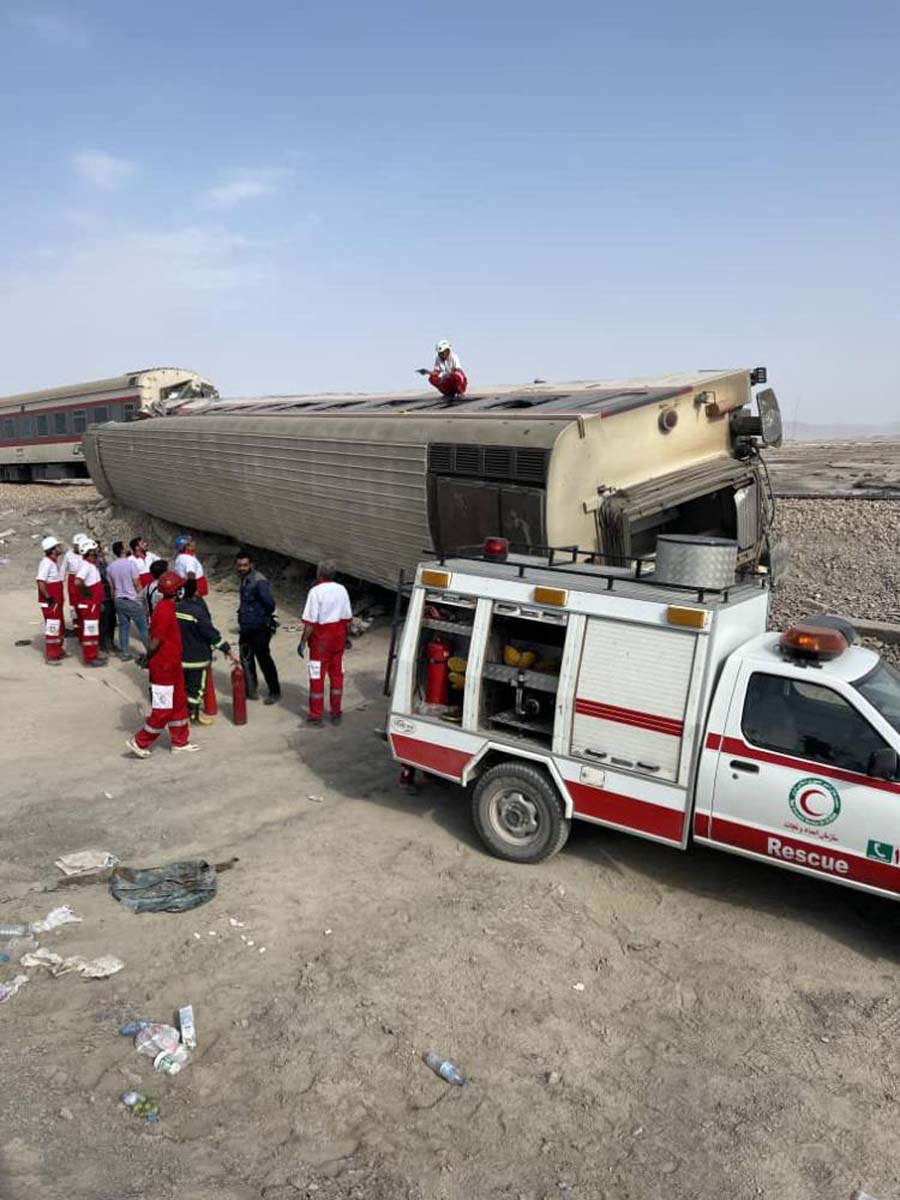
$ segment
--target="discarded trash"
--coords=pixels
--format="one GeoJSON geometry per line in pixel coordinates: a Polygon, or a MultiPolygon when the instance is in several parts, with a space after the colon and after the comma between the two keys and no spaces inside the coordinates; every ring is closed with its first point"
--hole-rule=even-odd
{"type": "Polygon", "coordinates": [[[227,862],[213,865],[201,860],[187,860],[150,868],[131,868],[119,866],[114,869],[110,881],[110,893],[134,912],[178,912],[191,910],[209,901],[215,896],[217,888],[217,873],[232,867],[239,860],[235,858],[227,862]]]}
{"type": "Polygon", "coordinates": [[[44,967],[50,970],[53,977],[76,972],[86,979],[103,979],[117,973],[124,968],[125,963],[111,955],[102,956],[92,960],[87,960],[81,956],[71,956],[66,958],[45,948],[40,948],[34,952],[23,955],[20,961],[24,967],[44,967]]]}
{"type": "Polygon", "coordinates": [[[171,1051],[161,1051],[154,1060],[154,1070],[169,1075],[176,1075],[190,1062],[191,1056],[190,1050],[181,1044],[171,1051]]]}
{"type": "Polygon", "coordinates": [[[324,796],[311,794],[306,797],[309,801],[317,803],[323,803],[324,796]]]}
{"type": "Polygon", "coordinates": [[[8,537],[14,535],[16,531],[14,528],[8,528],[0,532],[0,539],[8,537]]]}
{"type": "Polygon", "coordinates": [[[861,1190],[855,1190],[851,1195],[850,1200],[875,1200],[875,1198],[861,1190]]]}
{"type": "Polygon", "coordinates": [[[82,918],[78,917],[68,905],[53,909],[42,921],[33,922],[29,927],[30,933],[45,933],[68,923],[81,922],[82,918]]]}
{"type": "Polygon", "coordinates": [[[180,1040],[178,1031],[170,1025],[157,1023],[149,1023],[135,1035],[134,1044],[139,1053],[151,1058],[156,1059],[161,1052],[172,1052],[179,1046],[180,1040]]]}
{"type": "Polygon", "coordinates": [[[23,924],[0,924],[0,938],[23,938],[30,936],[30,927],[23,924]]]}
{"type": "Polygon", "coordinates": [[[30,646],[32,643],[31,639],[17,639],[14,644],[20,647],[26,646],[30,646]]]}
{"type": "Polygon", "coordinates": [[[6,952],[0,952],[0,963],[7,963],[11,961],[11,955],[6,952]]]}
{"type": "Polygon", "coordinates": [[[232,927],[237,928],[244,928],[246,923],[236,920],[238,919],[231,917],[233,918],[229,918],[229,923],[232,927]]]}
{"type": "Polygon", "coordinates": [[[134,1091],[122,1095],[122,1103],[131,1110],[132,1114],[146,1119],[149,1124],[156,1124],[160,1116],[158,1103],[154,1097],[134,1091]]]}
{"type": "Polygon", "coordinates": [[[56,860],[54,865],[67,877],[85,875],[111,868],[117,865],[119,860],[116,856],[106,851],[92,850],[85,850],[63,856],[56,860]]]}
{"type": "Polygon", "coordinates": [[[448,1083],[454,1086],[463,1086],[466,1080],[457,1068],[452,1062],[433,1052],[426,1052],[422,1057],[425,1064],[448,1083]]]}
{"type": "Polygon", "coordinates": [[[181,1033],[181,1040],[183,1045],[189,1049],[194,1049],[197,1045],[197,1041],[196,1030],[192,1005],[188,1005],[179,1009],[178,1014],[178,1020],[181,1033]]]}
{"type": "Polygon", "coordinates": [[[74,1120],[74,1115],[69,1107],[62,1107],[59,1111],[59,1117],[64,1120],[69,1121],[74,1120]]]}
{"type": "Polygon", "coordinates": [[[578,992],[585,992],[585,984],[580,982],[572,985],[574,990],[578,992]]]}
{"type": "Polygon", "coordinates": [[[5,1003],[15,995],[30,979],[27,975],[17,975],[12,980],[0,985],[0,1004],[5,1003]]]}
{"type": "Polygon", "coordinates": [[[145,1020],[135,1020],[122,1025],[119,1030],[119,1035],[133,1037],[143,1029],[147,1028],[152,1023],[145,1020]]]}

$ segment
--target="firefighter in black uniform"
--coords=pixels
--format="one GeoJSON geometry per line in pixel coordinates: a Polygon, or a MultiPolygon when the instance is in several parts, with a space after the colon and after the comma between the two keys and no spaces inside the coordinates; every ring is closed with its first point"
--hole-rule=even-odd
{"type": "Polygon", "coordinates": [[[207,674],[211,666],[213,649],[217,649],[230,656],[230,646],[213,625],[208,607],[204,600],[197,595],[197,584],[195,579],[187,579],[183,591],[183,598],[176,603],[176,611],[182,642],[182,661],[189,714],[191,722],[205,725],[212,724],[214,718],[202,712],[202,708],[206,685],[207,674]]]}

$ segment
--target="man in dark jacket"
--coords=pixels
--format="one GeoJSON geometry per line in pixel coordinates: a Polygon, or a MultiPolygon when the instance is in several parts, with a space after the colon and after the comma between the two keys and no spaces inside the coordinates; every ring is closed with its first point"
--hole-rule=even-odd
{"type": "Polygon", "coordinates": [[[203,599],[197,595],[197,581],[189,578],[184,585],[183,596],[176,604],[176,612],[182,645],[182,664],[190,722],[207,725],[213,723],[213,717],[202,712],[207,676],[212,660],[212,651],[217,648],[228,656],[231,648],[213,625],[208,607],[203,599]]]}
{"type": "Polygon", "coordinates": [[[275,603],[268,580],[255,569],[250,551],[240,550],[234,562],[240,579],[240,602],[238,612],[240,655],[246,678],[247,700],[258,700],[257,662],[268,686],[269,695],[264,702],[268,705],[276,703],[280,697],[280,683],[276,667],[270,653],[269,645],[276,626],[274,619],[275,603]]]}

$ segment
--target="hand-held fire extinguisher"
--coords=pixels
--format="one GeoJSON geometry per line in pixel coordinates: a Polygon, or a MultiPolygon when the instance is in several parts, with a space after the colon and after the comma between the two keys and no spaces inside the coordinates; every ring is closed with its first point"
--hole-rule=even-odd
{"type": "Polygon", "coordinates": [[[235,725],[245,725],[247,721],[247,710],[246,687],[244,672],[239,663],[235,661],[232,666],[231,671],[232,696],[233,704],[233,720],[235,725]]]}
{"type": "Polygon", "coordinates": [[[433,640],[426,645],[426,665],[425,698],[427,704],[448,705],[449,670],[448,661],[451,656],[450,647],[438,640],[433,640]]]}

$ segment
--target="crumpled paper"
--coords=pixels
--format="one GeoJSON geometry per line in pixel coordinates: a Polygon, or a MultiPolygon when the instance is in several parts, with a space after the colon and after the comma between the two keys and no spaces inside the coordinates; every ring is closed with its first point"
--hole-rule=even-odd
{"type": "Polygon", "coordinates": [[[54,909],[43,920],[30,923],[29,929],[33,933],[45,933],[64,924],[75,922],[81,922],[82,918],[78,917],[68,904],[54,909]]]}
{"type": "Polygon", "coordinates": [[[86,979],[100,979],[107,978],[123,969],[125,963],[111,955],[101,956],[93,960],[87,960],[81,956],[72,956],[64,958],[60,955],[45,948],[40,948],[34,952],[21,956],[20,965],[27,967],[46,967],[54,978],[69,973],[76,972],[86,979]]]}
{"type": "Polygon", "coordinates": [[[29,976],[25,975],[17,975],[12,980],[0,985],[0,1004],[4,1003],[16,994],[24,984],[29,981],[29,976]]]}
{"type": "Polygon", "coordinates": [[[119,863],[118,857],[107,851],[90,849],[61,856],[54,864],[66,877],[90,874],[112,868],[119,863]]]}

